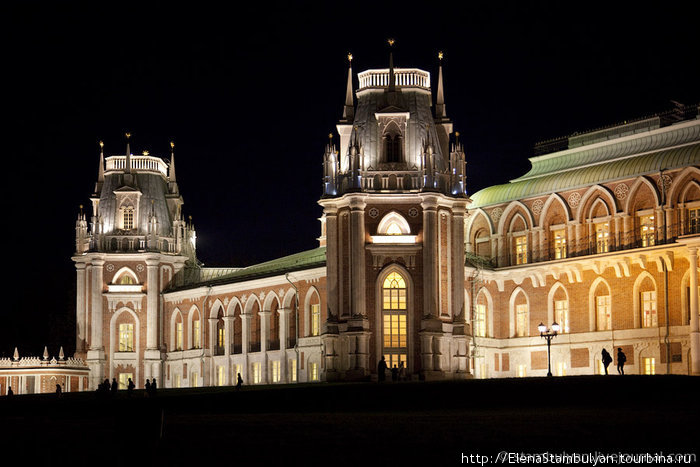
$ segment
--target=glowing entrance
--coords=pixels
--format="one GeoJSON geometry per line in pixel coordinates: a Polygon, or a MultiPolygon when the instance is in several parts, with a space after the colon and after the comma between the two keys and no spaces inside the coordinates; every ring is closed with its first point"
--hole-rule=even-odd
{"type": "Polygon", "coordinates": [[[395,365],[399,367],[401,361],[407,368],[407,330],[406,326],[407,320],[406,281],[399,273],[393,272],[386,277],[383,283],[382,289],[383,295],[382,310],[383,320],[383,344],[382,353],[386,358],[387,363],[390,369],[395,365]]]}

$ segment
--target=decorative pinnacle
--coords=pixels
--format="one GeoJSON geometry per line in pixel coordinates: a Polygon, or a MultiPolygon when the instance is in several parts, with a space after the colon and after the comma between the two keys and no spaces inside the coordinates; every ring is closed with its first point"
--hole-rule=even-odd
{"type": "Polygon", "coordinates": [[[443,52],[441,51],[438,52],[438,57],[441,62],[444,56],[443,52]]]}
{"type": "Polygon", "coordinates": [[[348,61],[351,63],[353,59],[353,55],[350,53],[348,53],[347,56],[348,61]]]}
{"type": "Polygon", "coordinates": [[[389,38],[387,41],[390,46],[393,47],[393,46],[395,42],[396,41],[392,38],[389,38]]]}
{"type": "Polygon", "coordinates": [[[125,135],[127,139],[130,139],[131,135],[131,133],[130,132],[126,132],[125,135]]]}
{"type": "Polygon", "coordinates": [[[174,141],[171,141],[170,143],[171,149],[174,149],[174,141]]]}
{"type": "Polygon", "coordinates": [[[141,153],[145,156],[148,156],[149,155],[149,151],[145,150],[141,153]]]}
{"type": "Polygon", "coordinates": [[[101,149],[102,147],[103,149],[104,145],[103,141],[99,141],[99,145],[101,149]]]}

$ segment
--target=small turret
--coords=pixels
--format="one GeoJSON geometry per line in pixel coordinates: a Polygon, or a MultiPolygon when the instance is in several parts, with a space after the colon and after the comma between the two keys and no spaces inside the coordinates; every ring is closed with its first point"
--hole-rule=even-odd
{"type": "Polygon", "coordinates": [[[326,146],[324,157],[324,179],[323,196],[335,196],[337,192],[336,184],[338,167],[337,154],[335,147],[332,141],[333,136],[331,132],[329,135],[329,142],[326,146]]]}
{"type": "Polygon", "coordinates": [[[452,148],[450,155],[450,170],[452,195],[457,196],[466,196],[466,157],[462,146],[459,140],[459,132],[455,132],[456,141],[452,148]]]}
{"type": "Polygon", "coordinates": [[[88,232],[88,227],[85,215],[83,211],[83,205],[80,205],[80,211],[76,223],[76,246],[75,253],[80,254],[84,253],[89,250],[90,244],[90,240],[88,232]]]}
{"type": "Polygon", "coordinates": [[[170,164],[168,168],[168,182],[169,192],[172,194],[179,194],[179,189],[176,178],[175,164],[174,147],[174,142],[172,141],[170,142],[171,150],[171,155],[170,164]]]}

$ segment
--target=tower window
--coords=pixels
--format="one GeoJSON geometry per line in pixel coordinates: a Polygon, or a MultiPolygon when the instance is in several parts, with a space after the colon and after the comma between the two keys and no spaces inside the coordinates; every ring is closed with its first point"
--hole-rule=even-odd
{"type": "Polygon", "coordinates": [[[405,367],[407,363],[407,317],[406,284],[405,280],[400,274],[393,272],[387,276],[383,283],[382,289],[383,293],[382,311],[383,317],[383,353],[387,358],[387,363],[390,368],[403,362],[405,367]]]}
{"type": "Polygon", "coordinates": [[[119,325],[119,352],[134,352],[134,341],[133,336],[134,332],[133,323],[124,323],[119,325]]]}
{"type": "Polygon", "coordinates": [[[123,229],[130,230],[134,228],[134,207],[125,207],[123,210],[123,217],[122,219],[123,229]]]}
{"type": "Polygon", "coordinates": [[[384,136],[384,143],[385,161],[390,163],[394,163],[401,162],[403,159],[402,155],[403,139],[399,134],[388,134],[384,136]]]}

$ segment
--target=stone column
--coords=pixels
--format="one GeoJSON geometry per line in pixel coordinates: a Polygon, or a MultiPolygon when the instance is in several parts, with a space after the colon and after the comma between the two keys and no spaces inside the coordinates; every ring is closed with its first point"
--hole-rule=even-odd
{"type": "Polygon", "coordinates": [[[451,274],[452,278],[451,282],[452,292],[452,315],[455,320],[460,320],[454,325],[460,329],[454,329],[453,333],[463,334],[466,317],[464,299],[465,278],[464,235],[464,218],[466,211],[466,204],[460,203],[453,206],[452,213],[452,228],[451,263],[452,269],[451,274]]]}
{"type": "Polygon", "coordinates": [[[231,345],[233,341],[233,331],[235,323],[233,316],[224,316],[223,318],[225,331],[224,332],[225,337],[224,340],[224,354],[228,357],[231,353],[231,345]]]}
{"type": "Polygon", "coordinates": [[[92,351],[104,352],[103,343],[103,272],[104,260],[93,260],[91,272],[92,274],[92,290],[91,311],[91,341],[89,347],[92,351]]]}
{"type": "Polygon", "coordinates": [[[334,206],[325,206],[324,211],[326,218],[326,265],[327,303],[329,314],[336,317],[339,317],[339,299],[338,295],[339,291],[338,260],[338,223],[337,208],[334,206]]]}
{"type": "Polygon", "coordinates": [[[689,247],[690,286],[690,336],[691,358],[692,365],[691,368],[691,374],[696,375],[700,375],[700,320],[698,306],[698,285],[697,262],[697,246],[689,247]]]}
{"type": "Polygon", "coordinates": [[[622,242],[625,247],[629,247],[633,242],[634,240],[630,234],[631,232],[632,217],[628,215],[623,215],[623,223],[622,242]]]}
{"type": "Polygon", "coordinates": [[[147,271],[147,331],[146,346],[147,350],[153,350],[158,349],[157,337],[158,321],[158,298],[159,294],[158,285],[158,261],[153,259],[146,259],[147,271]]]}
{"type": "Polygon", "coordinates": [[[86,345],[87,336],[85,335],[86,331],[86,296],[85,292],[86,284],[86,263],[76,263],[76,346],[76,353],[83,354],[86,350],[86,345]]]}
{"type": "Polygon", "coordinates": [[[364,198],[356,198],[350,199],[350,231],[351,239],[350,243],[351,289],[352,305],[351,316],[364,316],[366,313],[365,298],[366,300],[365,283],[365,240],[364,209],[366,205],[364,198]]]}
{"type": "Polygon", "coordinates": [[[567,226],[567,257],[573,257],[577,255],[578,247],[578,240],[576,236],[576,230],[574,222],[570,222],[567,226]]]}
{"type": "Polygon", "coordinates": [[[438,228],[437,201],[434,195],[424,196],[421,204],[423,212],[423,293],[424,297],[423,310],[423,316],[430,316],[435,317],[439,316],[438,297],[438,256],[437,252],[438,244],[438,228]]]}
{"type": "Polygon", "coordinates": [[[261,381],[264,385],[268,383],[268,357],[267,355],[269,335],[269,320],[271,312],[268,310],[258,311],[261,322],[260,350],[264,353],[263,361],[261,364],[261,381]]]}

